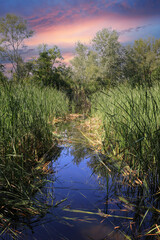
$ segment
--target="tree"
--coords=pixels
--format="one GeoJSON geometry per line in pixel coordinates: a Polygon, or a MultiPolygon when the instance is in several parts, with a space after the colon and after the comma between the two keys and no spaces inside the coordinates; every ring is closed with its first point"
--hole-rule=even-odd
{"type": "Polygon", "coordinates": [[[13,70],[16,73],[18,80],[21,76],[23,61],[23,60],[19,52],[23,49],[24,45],[23,44],[24,40],[29,38],[33,35],[33,31],[29,30],[27,24],[26,20],[20,17],[13,14],[7,14],[5,18],[0,18],[0,56],[3,60],[11,62],[13,70]]]}
{"type": "Polygon", "coordinates": [[[86,64],[87,55],[89,50],[88,51],[88,47],[83,44],[79,42],[76,44],[75,51],[75,56],[73,60],[71,60],[72,67],[74,75],[75,81],[76,79],[75,84],[79,84],[77,85],[81,86],[85,83],[86,79],[86,77],[84,73],[85,72],[86,64]]]}
{"type": "Polygon", "coordinates": [[[85,45],[79,42],[78,42],[75,49],[75,57],[71,61],[73,72],[73,76],[75,84],[79,88],[84,90],[88,95],[94,92],[98,87],[98,82],[99,76],[97,60],[97,53],[85,45]]]}
{"type": "Polygon", "coordinates": [[[63,59],[60,51],[58,47],[56,46],[53,47],[48,49],[47,45],[41,45],[39,48],[39,55],[38,59],[34,61],[34,67],[33,72],[35,76],[36,81],[40,83],[42,84],[40,85],[46,86],[51,85],[49,86],[54,86],[54,75],[55,75],[57,71],[57,67],[56,64],[60,63],[60,60],[63,59]]]}
{"type": "Polygon", "coordinates": [[[128,45],[126,46],[125,47],[125,59],[124,64],[125,62],[124,70],[124,74],[125,78],[129,84],[133,87],[134,87],[138,84],[140,84],[141,80],[141,74],[139,70],[138,71],[139,65],[138,67],[137,63],[134,53],[133,46],[129,45],[128,45]]]}
{"type": "Polygon", "coordinates": [[[125,75],[131,83],[133,86],[137,84],[140,85],[146,85],[151,86],[156,74],[159,73],[160,55],[160,39],[149,38],[147,39],[140,39],[135,41],[132,47],[127,45],[126,50],[126,62],[125,75]]]}
{"type": "Polygon", "coordinates": [[[92,93],[93,93],[98,90],[98,89],[100,85],[98,81],[98,70],[97,57],[97,53],[85,45],[79,42],[76,45],[75,52],[75,56],[71,62],[72,66],[73,76],[72,76],[74,84],[73,89],[74,87],[74,95],[75,101],[79,107],[85,108],[90,107],[89,99],[92,93]]]}
{"type": "Polygon", "coordinates": [[[122,58],[123,54],[122,53],[122,49],[121,45],[118,40],[119,35],[118,34],[115,30],[103,29],[100,31],[98,31],[92,41],[93,43],[93,47],[97,53],[98,55],[98,63],[101,79],[105,82],[109,83],[114,84],[121,79],[122,75],[121,76],[122,70],[122,58]]]}
{"type": "Polygon", "coordinates": [[[71,101],[72,99],[73,82],[72,79],[72,71],[70,66],[66,66],[64,63],[60,63],[57,67],[54,68],[53,77],[53,84],[51,84],[59,90],[66,92],[66,93],[71,101]]]}

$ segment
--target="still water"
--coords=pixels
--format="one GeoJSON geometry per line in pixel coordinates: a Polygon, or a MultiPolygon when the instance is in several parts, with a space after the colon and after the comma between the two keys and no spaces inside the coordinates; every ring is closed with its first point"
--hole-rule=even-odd
{"type": "MultiPolygon", "coordinates": [[[[47,185],[44,191],[49,190],[55,198],[54,201],[56,202],[67,199],[56,208],[51,208],[49,213],[43,218],[43,226],[39,221],[38,226],[32,226],[33,230],[24,232],[24,239],[35,239],[39,240],[60,239],[78,240],[89,239],[101,240],[102,239],[125,239],[123,234],[118,230],[113,231],[115,227],[119,226],[119,222],[120,218],[114,219],[114,217],[105,217],[102,213],[115,215],[124,216],[123,211],[121,213],[121,207],[117,205],[115,199],[111,199],[108,195],[112,195],[112,189],[107,189],[106,180],[102,179],[99,175],[94,173],[93,170],[92,165],[98,158],[97,154],[79,145],[79,150],[72,146],[60,146],[60,155],[57,159],[52,161],[52,168],[55,172],[53,176],[54,178],[54,182],[47,185]]],[[[112,185],[112,179],[110,176],[108,185],[112,185]]],[[[130,220],[125,219],[124,223],[128,223],[130,220]]],[[[53,177],[50,174],[50,179],[53,177]]]]}
{"type": "Polygon", "coordinates": [[[130,186],[126,180],[126,183],[117,169],[115,162],[108,160],[106,165],[106,157],[92,150],[83,136],[73,127],[69,130],[63,129],[63,143],[56,147],[52,156],[48,167],[54,172],[48,175],[48,182],[42,190],[43,194],[48,197],[44,201],[48,201],[51,205],[52,201],[54,206],[49,208],[48,213],[37,220],[32,219],[28,221],[22,232],[20,239],[29,240],[100,240],[145,239],[154,239],[154,237],[145,238],[141,237],[143,230],[151,226],[151,221],[152,217],[148,214],[143,222],[142,220],[146,209],[139,209],[139,205],[143,193],[137,188],[130,186]]]}

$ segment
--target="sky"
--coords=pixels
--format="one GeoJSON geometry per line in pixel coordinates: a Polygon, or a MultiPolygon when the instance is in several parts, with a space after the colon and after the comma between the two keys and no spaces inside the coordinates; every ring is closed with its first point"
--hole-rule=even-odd
{"type": "Polygon", "coordinates": [[[80,41],[86,44],[90,44],[96,33],[104,28],[109,28],[118,31],[119,35],[119,41],[123,44],[133,43],[134,40],[141,38],[147,38],[153,36],[156,38],[160,38],[160,0],[24,0],[0,0],[0,17],[4,17],[8,13],[12,13],[22,17],[27,20],[30,29],[34,30],[34,35],[25,43],[29,48],[26,54],[26,58],[30,58],[37,55],[37,51],[34,50],[41,44],[47,44],[50,46],[57,45],[60,49],[64,58],[64,60],[67,64],[72,59],[76,42],[80,41]]]}

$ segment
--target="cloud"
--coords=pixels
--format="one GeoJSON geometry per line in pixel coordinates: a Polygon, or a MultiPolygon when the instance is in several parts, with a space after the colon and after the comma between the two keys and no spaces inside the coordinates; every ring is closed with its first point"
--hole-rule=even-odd
{"type": "MultiPolygon", "coordinates": [[[[148,36],[148,34],[152,32],[152,34],[160,37],[159,27],[154,28],[155,24],[160,20],[160,0],[86,0],[29,0],[25,1],[19,0],[8,0],[6,1],[0,0],[1,4],[0,12],[0,16],[4,16],[9,11],[12,13],[23,16],[28,22],[31,29],[35,30],[35,34],[32,38],[27,40],[26,44],[33,48],[40,44],[45,43],[51,45],[56,44],[65,51],[65,55],[68,59],[72,55],[74,43],[80,41],[88,44],[97,32],[103,28],[111,28],[117,30],[120,34],[120,41],[123,42],[134,40],[138,36],[148,36]]],[[[35,51],[26,53],[27,54],[33,54],[35,51]]]]}
{"type": "Polygon", "coordinates": [[[124,34],[134,29],[138,30],[139,26],[143,26],[144,22],[140,19],[126,18],[128,17],[119,16],[115,14],[107,14],[109,15],[98,17],[100,16],[91,18],[93,17],[80,18],[75,21],[70,22],[72,23],[66,21],[62,24],[47,25],[47,21],[44,29],[39,29],[33,37],[27,41],[27,45],[34,46],[43,43],[60,45],[72,43],[73,44],[78,41],[83,41],[81,42],[89,43],[94,36],[95,36],[96,32],[102,29],[103,28],[111,28],[116,30],[124,34]]]}
{"type": "Polygon", "coordinates": [[[74,56],[73,52],[67,52],[63,54],[62,53],[64,60],[63,62],[67,64],[68,65],[69,65],[71,60],[72,60],[74,56]]]}
{"type": "Polygon", "coordinates": [[[32,14],[26,17],[31,27],[37,31],[37,32],[46,31],[51,28],[63,25],[70,24],[85,20],[92,19],[103,18],[104,20],[109,18],[114,22],[113,16],[119,21],[118,18],[121,20],[122,18],[127,21],[130,19],[135,22],[135,21],[139,20],[140,22],[145,21],[150,17],[160,16],[160,3],[156,0],[152,1],[146,0],[140,0],[142,1],[136,0],[133,1],[129,0],[102,0],[96,1],[98,0],[83,1],[85,0],[69,1],[46,1],[46,5],[43,0],[40,1],[41,8],[37,9],[33,7],[32,14]]]}
{"type": "Polygon", "coordinates": [[[127,33],[136,32],[137,32],[144,29],[145,28],[146,28],[150,25],[144,25],[142,26],[138,26],[134,28],[131,28],[125,29],[121,31],[119,31],[119,34],[122,35],[127,33]]]}
{"type": "MultiPolygon", "coordinates": [[[[29,0],[25,1],[19,0],[9,0],[5,1],[1,0],[0,15],[4,15],[10,11],[10,12],[22,15],[28,19],[32,16],[39,18],[47,16],[55,11],[62,15],[66,16],[68,11],[68,13],[76,14],[82,16],[86,16],[92,14],[92,16],[96,16],[103,13],[103,14],[113,13],[128,16],[151,17],[160,16],[160,1],[158,0],[100,0],[44,0],[29,0]]],[[[73,20],[72,15],[70,15],[68,19],[73,20]]],[[[55,19],[52,19],[54,23],[55,19]]]]}
{"type": "Polygon", "coordinates": [[[109,10],[112,12],[118,13],[122,15],[129,16],[140,17],[144,18],[147,17],[151,17],[160,16],[160,1],[158,0],[152,0],[154,1],[148,0],[119,0],[121,1],[116,1],[115,0],[114,5],[111,5],[108,10],[109,10]]]}

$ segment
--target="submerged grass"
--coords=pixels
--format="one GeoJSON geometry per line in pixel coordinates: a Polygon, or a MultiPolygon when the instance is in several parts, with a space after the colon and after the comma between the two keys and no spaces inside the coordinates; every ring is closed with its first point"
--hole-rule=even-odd
{"type": "Polygon", "coordinates": [[[57,90],[22,84],[16,84],[12,82],[3,81],[0,82],[0,200],[0,209],[1,213],[0,218],[0,227],[2,230],[1,234],[8,233],[14,238],[17,236],[18,232],[14,227],[17,219],[32,216],[43,215],[48,208],[48,205],[34,197],[35,193],[39,192],[41,187],[44,186],[46,173],[44,166],[45,161],[44,157],[47,151],[54,145],[53,128],[49,123],[52,118],[62,116],[68,113],[68,100],[64,94],[57,91],[57,90]]]}

